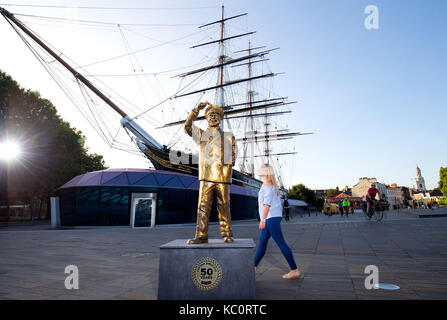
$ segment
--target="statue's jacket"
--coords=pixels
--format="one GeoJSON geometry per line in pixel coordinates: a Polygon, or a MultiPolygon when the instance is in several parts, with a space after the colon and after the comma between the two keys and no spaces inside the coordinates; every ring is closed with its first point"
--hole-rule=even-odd
{"type": "Polygon", "coordinates": [[[225,132],[218,128],[214,128],[208,127],[205,131],[196,126],[192,123],[197,117],[197,112],[192,112],[185,123],[184,128],[185,130],[199,146],[199,180],[220,183],[224,183],[231,184],[232,180],[232,168],[235,164],[236,152],[236,145],[235,138],[232,132],[225,132]]]}

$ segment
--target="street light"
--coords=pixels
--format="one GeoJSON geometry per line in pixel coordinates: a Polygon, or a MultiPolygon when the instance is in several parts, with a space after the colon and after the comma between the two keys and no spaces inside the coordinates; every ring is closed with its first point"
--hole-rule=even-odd
{"type": "Polygon", "coordinates": [[[0,143],[0,160],[12,161],[13,160],[19,157],[20,153],[21,153],[19,144],[15,142],[11,141],[5,141],[0,143]]]}
{"type": "Polygon", "coordinates": [[[0,215],[4,208],[6,212],[7,219],[9,222],[9,207],[8,190],[9,168],[9,163],[19,157],[21,152],[19,144],[13,141],[2,141],[0,144],[0,215]]]}

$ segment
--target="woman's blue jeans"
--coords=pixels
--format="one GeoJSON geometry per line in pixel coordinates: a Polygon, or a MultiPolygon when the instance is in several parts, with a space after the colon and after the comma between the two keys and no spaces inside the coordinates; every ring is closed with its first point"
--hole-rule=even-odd
{"type": "Polygon", "coordinates": [[[282,253],[287,261],[289,265],[291,270],[297,269],[297,267],[291,250],[285,241],[282,233],[280,223],[282,219],[281,217],[277,217],[273,218],[270,218],[266,220],[265,228],[261,231],[258,248],[255,257],[254,261],[254,265],[257,266],[263,257],[266,251],[269,238],[272,236],[274,240],[279,247],[282,253]]]}

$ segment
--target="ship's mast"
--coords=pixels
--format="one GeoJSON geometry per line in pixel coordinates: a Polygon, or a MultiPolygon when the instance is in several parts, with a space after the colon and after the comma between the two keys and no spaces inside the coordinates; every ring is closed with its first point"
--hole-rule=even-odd
{"type": "MultiPolygon", "coordinates": [[[[253,101],[253,96],[252,81],[248,81],[248,96],[250,112],[249,111],[250,118],[249,116],[250,124],[250,131],[253,136],[254,132],[254,118],[252,113],[253,101]]],[[[250,161],[249,172],[253,177],[254,175],[254,140],[252,139],[250,143],[250,161]]],[[[252,68],[251,57],[248,61],[248,77],[251,78],[252,76],[252,68]]],[[[249,40],[248,47],[248,55],[251,56],[251,43],[249,40]]]]}
{"type": "MultiPolygon", "coordinates": [[[[225,53],[224,40],[223,42],[224,36],[224,7],[222,4],[221,35],[219,46],[219,62],[221,66],[220,68],[218,85],[219,84],[220,86],[219,91],[220,95],[220,99],[219,103],[222,108],[224,108],[224,91],[225,91],[223,86],[224,66],[225,53]]],[[[223,120],[221,123],[223,124],[223,120]]]]}
{"type": "MultiPolygon", "coordinates": [[[[225,53],[224,40],[223,42],[224,36],[224,7],[222,4],[221,30],[221,34],[219,46],[219,63],[221,66],[219,72],[219,77],[218,84],[220,87],[217,92],[218,93],[220,98],[219,100],[219,104],[223,109],[225,105],[224,97],[225,91],[225,90],[223,86],[224,68],[225,53]]],[[[220,126],[223,132],[224,128],[224,119],[221,120],[220,126]]]]}
{"type": "Polygon", "coordinates": [[[269,136],[270,138],[269,133],[270,133],[268,128],[270,124],[268,121],[269,121],[268,116],[265,116],[265,120],[264,124],[265,128],[265,134],[266,138],[265,141],[265,145],[264,154],[266,163],[269,164],[270,162],[270,155],[269,136]]]}
{"type": "MultiPolygon", "coordinates": [[[[173,98],[178,98],[201,93],[212,90],[216,90],[216,103],[224,109],[227,120],[238,118],[249,118],[245,123],[245,138],[236,138],[236,141],[241,141],[244,145],[241,167],[242,170],[249,174],[254,175],[256,157],[263,157],[265,162],[270,163],[270,156],[279,156],[297,154],[295,152],[272,153],[270,147],[272,141],[290,139],[295,136],[301,135],[312,134],[312,133],[289,132],[277,134],[280,132],[289,130],[278,130],[274,132],[269,129],[269,117],[284,114],[292,111],[267,112],[271,108],[278,107],[296,103],[296,101],[290,102],[286,102],[287,97],[275,98],[271,98],[255,101],[253,88],[252,84],[253,80],[258,80],[276,76],[276,73],[267,73],[259,75],[253,75],[253,70],[252,65],[255,63],[266,61],[265,56],[277,48],[260,51],[263,47],[252,47],[250,40],[248,49],[237,51],[232,53],[248,52],[244,56],[236,58],[227,58],[225,54],[225,41],[250,35],[256,32],[249,32],[225,37],[224,33],[225,29],[225,21],[247,15],[242,14],[225,18],[224,10],[224,6],[222,6],[221,20],[214,21],[201,26],[199,28],[217,24],[220,24],[220,39],[207,42],[192,46],[191,48],[195,48],[213,44],[219,44],[219,59],[217,65],[211,65],[177,75],[182,78],[215,69],[219,70],[216,85],[196,90],[176,94],[173,98]],[[247,81],[247,101],[243,103],[238,103],[230,105],[225,105],[225,99],[224,95],[226,86],[233,86],[247,81]],[[234,80],[230,80],[224,81],[224,73],[225,67],[230,66],[235,67],[248,65],[248,77],[234,80]],[[259,131],[255,129],[254,117],[264,117],[264,128],[259,131]],[[260,155],[255,155],[255,144],[265,143],[265,147],[264,152],[260,155]],[[250,163],[246,168],[246,161],[248,157],[248,149],[250,149],[250,163]],[[261,114],[253,112],[264,109],[266,112],[261,114]],[[246,106],[241,108],[234,108],[234,107],[246,106]],[[236,114],[244,114],[240,115],[233,116],[236,114]]],[[[181,120],[165,124],[165,125],[159,128],[164,128],[182,124],[186,120],[181,120]]],[[[202,116],[195,120],[201,120],[206,119],[202,116]]]]}
{"type": "MultiPolygon", "coordinates": [[[[245,125],[245,135],[252,135],[254,132],[254,122],[253,124],[254,119],[253,114],[251,109],[253,105],[253,101],[252,80],[247,81],[247,97],[249,109],[249,117],[246,118],[245,125]],[[250,130],[251,131],[247,132],[247,119],[250,123],[250,130]]],[[[254,176],[254,140],[250,140],[250,160],[247,172],[250,175],[254,176]]],[[[248,78],[250,79],[252,73],[251,60],[251,43],[249,39],[248,44],[248,48],[247,50],[249,58],[247,63],[248,69],[248,78]]],[[[245,168],[247,156],[247,143],[244,143],[243,156],[241,169],[246,170],[245,168]]]]}

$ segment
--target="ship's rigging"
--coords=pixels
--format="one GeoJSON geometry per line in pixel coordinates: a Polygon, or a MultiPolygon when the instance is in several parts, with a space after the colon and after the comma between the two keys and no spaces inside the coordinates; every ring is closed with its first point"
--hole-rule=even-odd
{"type": "MultiPolygon", "coordinates": [[[[169,70],[148,73],[137,58],[137,54],[154,48],[184,40],[191,36],[197,36],[197,32],[168,41],[159,41],[158,45],[135,50],[126,35],[132,33],[141,37],[146,36],[129,28],[129,24],[116,24],[100,22],[100,26],[113,27],[118,29],[126,53],[103,59],[80,66],[63,53],[57,50],[5,9],[0,9],[2,14],[23,41],[84,117],[106,143],[114,148],[138,154],[142,151],[150,159],[158,157],[158,166],[164,166],[163,156],[155,154],[160,150],[168,150],[182,142],[182,125],[187,114],[183,110],[189,110],[200,101],[211,100],[225,108],[225,125],[235,132],[239,146],[239,170],[251,176],[255,175],[255,163],[260,158],[262,162],[273,163],[282,185],[280,170],[279,157],[297,153],[293,150],[273,151],[272,142],[285,140],[308,133],[292,132],[272,121],[273,117],[284,115],[293,111],[277,109],[297,102],[288,101],[287,97],[274,96],[265,88],[255,89],[260,80],[265,80],[275,77],[278,73],[266,72],[263,68],[261,73],[255,75],[254,66],[265,65],[268,54],[280,48],[253,47],[248,41],[248,48],[231,52],[227,44],[233,40],[247,38],[256,32],[252,31],[235,34],[226,34],[226,23],[242,17],[247,13],[226,17],[223,6],[221,19],[198,26],[200,32],[207,31],[203,42],[191,46],[192,51],[218,45],[217,63],[210,64],[213,50],[209,50],[202,61],[185,67],[173,68],[169,70]],[[116,77],[134,77],[138,87],[143,93],[146,106],[151,104],[146,95],[144,87],[148,85],[163,99],[151,106],[143,108],[138,106],[99,78],[103,76],[116,77]],[[133,73],[101,75],[90,72],[86,68],[126,57],[128,58],[133,73]],[[167,94],[163,86],[152,83],[148,78],[173,73],[181,82],[174,93],[167,94]],[[172,138],[162,145],[135,122],[139,120],[172,138]],[[134,148],[119,138],[124,133],[137,143],[140,150],[134,148]],[[220,30],[220,36],[217,40],[210,36],[216,25],[220,30]],[[112,113],[90,93],[95,94],[117,113],[112,113]],[[154,109],[159,109],[162,117],[149,116],[154,109]],[[239,77],[230,77],[228,70],[237,70],[239,77]],[[70,84],[79,87],[80,96],[75,94],[70,84]],[[235,90],[244,87],[245,94],[237,94],[235,90]],[[173,114],[178,114],[177,118],[183,120],[169,121],[173,114]],[[122,110],[122,105],[132,112],[131,116],[122,110]],[[74,78],[70,78],[63,69],[68,70],[74,78]],[[197,66],[197,69],[177,73],[197,66]],[[115,126],[120,120],[122,127],[115,126]],[[187,98],[180,103],[181,98],[187,98]]],[[[39,18],[46,22],[62,21],[66,24],[68,19],[22,15],[28,18],[39,18]]],[[[96,26],[95,21],[77,20],[84,26],[96,26]]],[[[181,170],[189,170],[187,165],[181,170]]]]}

